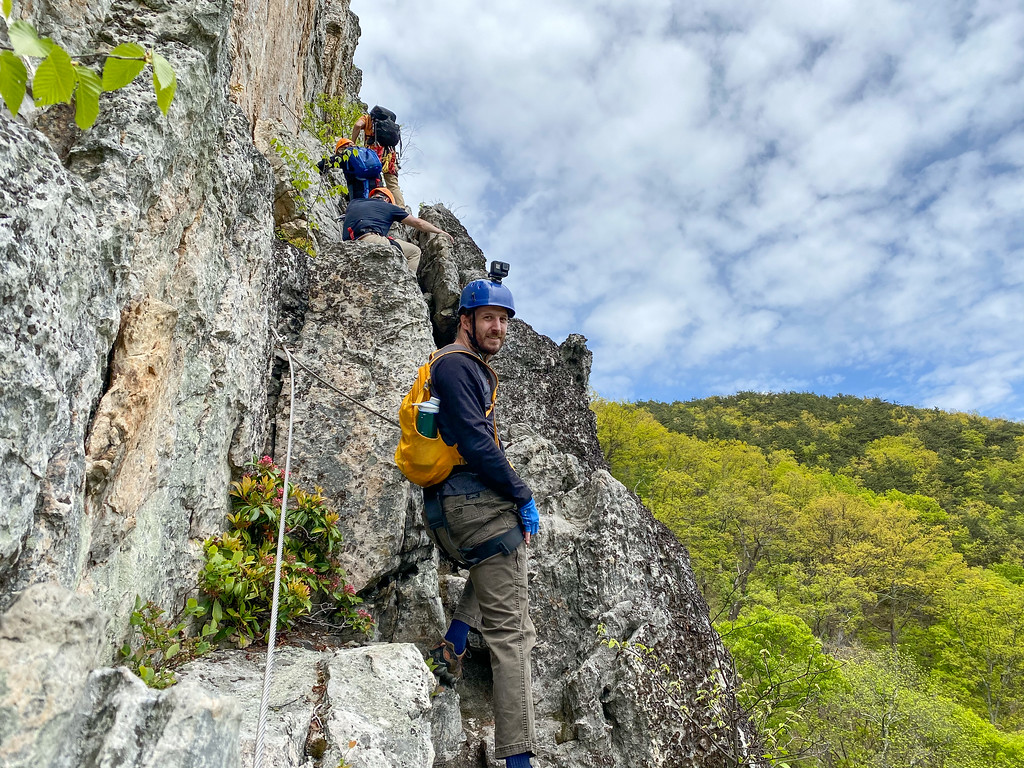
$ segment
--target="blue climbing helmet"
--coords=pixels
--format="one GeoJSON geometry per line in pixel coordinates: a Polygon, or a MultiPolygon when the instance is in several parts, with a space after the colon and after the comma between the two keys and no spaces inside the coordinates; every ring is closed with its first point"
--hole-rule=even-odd
{"type": "Polygon", "coordinates": [[[460,299],[459,314],[470,311],[479,307],[494,306],[505,308],[510,318],[515,316],[514,301],[510,290],[500,282],[500,279],[481,279],[470,282],[462,291],[460,299]]]}

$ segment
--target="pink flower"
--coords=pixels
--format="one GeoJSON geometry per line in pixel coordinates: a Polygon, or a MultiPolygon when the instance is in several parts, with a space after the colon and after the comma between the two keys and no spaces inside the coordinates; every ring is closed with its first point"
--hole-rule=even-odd
{"type": "Polygon", "coordinates": [[[355,595],[356,591],[353,585],[347,583],[344,588],[344,594],[349,595],[355,595]]]}
{"type": "Polygon", "coordinates": [[[371,619],[371,614],[367,610],[363,609],[357,610],[357,614],[360,618],[365,619],[371,619]]]}
{"type": "Polygon", "coordinates": [[[274,463],[272,458],[268,455],[265,455],[259,460],[258,464],[264,467],[268,467],[273,466],[274,463]]]}

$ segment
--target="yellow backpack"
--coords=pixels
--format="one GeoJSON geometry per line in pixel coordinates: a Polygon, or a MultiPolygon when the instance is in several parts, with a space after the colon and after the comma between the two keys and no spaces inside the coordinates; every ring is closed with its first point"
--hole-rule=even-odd
{"type": "Polygon", "coordinates": [[[461,353],[469,355],[486,367],[495,380],[491,403],[486,415],[491,418],[496,442],[498,442],[495,409],[497,386],[497,374],[477,356],[462,346],[450,345],[433,353],[428,361],[420,367],[416,380],[403,400],[399,410],[399,421],[401,429],[401,437],[395,453],[396,464],[410,482],[423,487],[428,487],[444,481],[454,467],[466,463],[455,446],[448,446],[438,433],[433,437],[424,436],[417,428],[418,405],[430,399],[430,378],[432,365],[443,356],[453,353],[461,353]]]}

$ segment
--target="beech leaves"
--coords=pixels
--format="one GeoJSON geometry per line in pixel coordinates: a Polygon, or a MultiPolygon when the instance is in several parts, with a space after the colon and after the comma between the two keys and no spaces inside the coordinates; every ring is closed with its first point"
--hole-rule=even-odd
{"type": "Polygon", "coordinates": [[[136,43],[123,43],[114,48],[109,55],[104,65],[102,83],[104,90],[111,91],[123,87],[131,82],[145,68],[145,50],[136,43]]]}
{"type": "Polygon", "coordinates": [[[29,87],[30,71],[25,59],[40,59],[31,78],[31,94],[36,106],[41,107],[75,101],[75,123],[83,130],[92,126],[99,116],[99,94],[128,86],[149,63],[152,68],[154,90],[160,110],[166,115],[176,92],[177,84],[176,74],[166,58],[135,43],[122,43],[106,54],[101,77],[92,69],[74,60],[67,51],[47,37],[40,37],[32,24],[24,20],[10,21],[13,0],[2,0],[2,8],[12,49],[0,50],[0,97],[13,116],[17,116],[29,87]]]}

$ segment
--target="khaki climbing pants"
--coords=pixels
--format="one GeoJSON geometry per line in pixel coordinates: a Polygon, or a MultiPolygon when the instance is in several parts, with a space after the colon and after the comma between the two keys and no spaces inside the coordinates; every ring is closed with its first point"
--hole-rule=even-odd
{"type": "MultiPolygon", "coordinates": [[[[411,243],[396,238],[393,242],[399,245],[406,260],[406,266],[413,275],[417,274],[419,264],[421,255],[421,251],[419,247],[411,243]]],[[[392,246],[392,241],[385,237],[374,233],[367,233],[358,238],[358,241],[381,244],[392,246]]]]}
{"type": "Polygon", "coordinates": [[[398,177],[397,173],[392,173],[386,172],[382,174],[384,183],[387,188],[393,195],[395,199],[395,204],[402,208],[406,207],[404,196],[398,182],[398,177]]]}
{"type": "MultiPolygon", "coordinates": [[[[529,615],[527,567],[529,549],[523,543],[509,555],[498,554],[472,567],[469,579],[453,617],[480,631],[491,654],[495,727],[495,759],[537,750],[530,655],[536,641],[536,631],[529,615]]],[[[473,494],[443,497],[442,502],[453,543],[460,548],[473,547],[520,524],[516,505],[490,489],[473,494]]]]}

